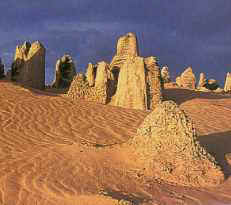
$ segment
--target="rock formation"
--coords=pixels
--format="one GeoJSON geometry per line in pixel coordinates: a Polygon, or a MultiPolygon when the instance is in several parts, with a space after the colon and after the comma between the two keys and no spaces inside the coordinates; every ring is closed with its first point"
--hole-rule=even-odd
{"type": "Polygon", "coordinates": [[[110,95],[109,85],[111,74],[108,64],[104,62],[100,62],[97,67],[96,70],[96,76],[94,80],[95,84],[93,87],[90,86],[88,81],[87,80],[85,75],[81,73],[78,73],[74,78],[69,89],[67,96],[68,96],[75,100],[79,99],[83,99],[87,101],[92,101],[104,104],[106,104],[110,95]]]}
{"type": "Polygon", "coordinates": [[[145,110],[147,109],[147,100],[146,89],[147,91],[146,85],[145,70],[144,59],[140,57],[135,57],[134,59],[130,60],[131,59],[126,60],[121,69],[119,75],[117,88],[116,93],[114,97],[114,101],[113,105],[128,108],[140,109],[145,110]]]}
{"type": "Polygon", "coordinates": [[[170,75],[169,71],[167,66],[164,66],[161,70],[161,77],[163,81],[163,83],[167,83],[171,82],[170,75]]]}
{"type": "Polygon", "coordinates": [[[181,86],[181,77],[179,75],[176,79],[176,83],[180,88],[181,86]]]}
{"type": "Polygon", "coordinates": [[[136,36],[132,33],[129,33],[119,38],[117,48],[116,54],[110,65],[103,62],[98,63],[96,67],[89,63],[86,74],[86,79],[79,81],[76,77],[67,95],[73,98],[81,98],[87,100],[96,101],[102,103],[108,103],[115,106],[120,106],[126,108],[140,109],[142,110],[153,109],[162,99],[162,88],[160,70],[155,57],[141,58],[143,57],[138,56],[138,48],[136,36]],[[79,97],[73,97],[75,92],[85,93],[86,97],[81,94],[75,94],[79,97]],[[80,91],[84,87],[84,91],[80,91]],[[77,89],[78,86],[82,87],[77,89]]]}
{"type": "Polygon", "coordinates": [[[147,99],[147,108],[152,110],[153,109],[162,101],[163,97],[162,91],[163,87],[163,86],[161,83],[161,76],[160,69],[158,65],[156,57],[148,57],[144,59],[144,60],[146,71],[146,75],[147,99]]]}
{"type": "Polygon", "coordinates": [[[205,87],[206,83],[206,77],[204,73],[200,73],[200,78],[198,84],[197,89],[199,89],[203,87],[205,87]]]}
{"type": "Polygon", "coordinates": [[[22,45],[16,47],[16,51],[14,61],[12,65],[11,72],[11,78],[12,80],[23,84],[24,85],[35,88],[40,89],[44,89],[45,85],[45,49],[43,45],[38,41],[37,41],[33,43],[26,42],[22,45]]]}
{"type": "Polygon", "coordinates": [[[134,148],[135,152],[146,168],[153,173],[154,177],[163,179],[170,182],[179,183],[185,185],[199,186],[218,185],[224,180],[224,175],[220,167],[212,156],[199,144],[193,123],[179,107],[172,101],[165,101],[165,102],[158,104],[156,108],[147,116],[137,131],[137,135],[130,141],[130,145],[134,148]]]}
{"type": "Polygon", "coordinates": [[[76,73],[75,66],[71,56],[66,54],[64,56],[57,60],[55,71],[55,79],[53,80],[52,87],[59,88],[65,88],[69,87],[76,73]]]}
{"type": "Polygon", "coordinates": [[[95,74],[96,69],[95,69],[93,64],[89,63],[87,68],[86,77],[86,78],[88,82],[90,87],[94,86],[95,82],[96,72],[95,74]]]}
{"type": "Polygon", "coordinates": [[[3,65],[2,61],[0,57],[0,79],[5,77],[4,70],[4,63],[3,65]]]}
{"type": "Polygon", "coordinates": [[[205,92],[209,92],[213,91],[219,93],[219,92],[223,92],[223,89],[219,88],[219,85],[217,81],[213,79],[211,79],[207,80],[204,73],[200,73],[200,78],[197,88],[198,91],[205,92]]]}
{"type": "Polygon", "coordinates": [[[180,79],[180,83],[183,88],[195,89],[196,83],[196,79],[191,67],[188,67],[181,75],[180,79]]]}
{"type": "Polygon", "coordinates": [[[225,92],[231,92],[231,73],[229,72],[228,71],[226,78],[224,89],[225,92]]]}
{"type": "Polygon", "coordinates": [[[110,63],[110,68],[113,69],[113,67],[117,67],[121,68],[123,64],[124,63],[129,59],[127,58],[132,58],[137,56],[139,55],[138,48],[137,38],[135,34],[133,33],[127,33],[126,35],[122,36],[118,39],[117,46],[117,50],[116,54],[112,60],[111,65],[110,63]]]}
{"type": "Polygon", "coordinates": [[[217,89],[218,87],[219,89],[219,85],[217,80],[213,79],[208,79],[210,80],[206,80],[206,83],[204,87],[208,88],[207,89],[212,91],[217,89]]]}

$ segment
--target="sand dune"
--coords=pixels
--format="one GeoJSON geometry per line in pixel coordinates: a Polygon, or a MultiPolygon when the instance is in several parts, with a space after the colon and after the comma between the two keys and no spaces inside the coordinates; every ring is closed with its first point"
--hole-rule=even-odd
{"type": "Polygon", "coordinates": [[[132,202],[137,205],[161,204],[179,204],[206,205],[231,204],[231,168],[224,156],[231,151],[231,126],[230,122],[231,116],[231,97],[218,94],[202,94],[180,89],[168,89],[165,94],[170,99],[175,99],[194,121],[200,136],[200,141],[217,159],[226,173],[227,178],[224,184],[215,188],[199,189],[170,184],[142,175],[140,168],[136,163],[129,150],[124,146],[130,137],[135,135],[137,128],[149,112],[102,105],[88,102],[80,101],[73,102],[69,99],[61,95],[24,88],[6,81],[0,81],[0,190],[0,205],[110,205],[123,204],[123,200],[132,202]]]}

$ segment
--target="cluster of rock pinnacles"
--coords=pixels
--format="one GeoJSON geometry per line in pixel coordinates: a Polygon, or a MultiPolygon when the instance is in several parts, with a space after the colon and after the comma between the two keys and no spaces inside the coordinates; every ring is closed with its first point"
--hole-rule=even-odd
{"type": "MultiPolygon", "coordinates": [[[[145,119],[141,126],[137,131],[137,135],[129,140],[128,144],[135,148],[134,153],[139,154],[139,159],[145,161],[145,165],[148,169],[152,169],[156,177],[172,182],[176,182],[186,185],[203,186],[220,184],[224,179],[224,175],[214,158],[199,144],[193,123],[179,107],[172,101],[163,101],[162,91],[165,83],[171,83],[170,73],[167,65],[160,69],[156,57],[153,56],[144,58],[139,55],[137,39],[135,33],[129,33],[118,38],[116,53],[111,62],[112,63],[100,62],[93,64],[89,63],[85,74],[81,73],[76,73],[76,69],[72,57],[66,54],[57,61],[55,69],[55,77],[51,87],[58,88],[69,88],[67,96],[74,100],[79,99],[128,108],[147,110],[153,110],[145,119]]],[[[38,41],[33,43],[25,42],[23,45],[17,46],[13,63],[11,69],[7,74],[8,78],[27,86],[39,89],[45,89],[45,47],[38,41]]],[[[207,80],[204,73],[201,73],[199,82],[196,88],[196,78],[190,66],[180,76],[176,78],[176,85],[179,87],[202,91],[214,91],[221,90],[216,80],[211,79],[207,80]]],[[[227,73],[224,91],[231,92],[231,73],[227,73]]],[[[4,78],[4,66],[0,60],[0,78],[4,78]]]]}
{"type": "MultiPolygon", "coordinates": [[[[83,73],[76,73],[75,65],[71,56],[66,54],[57,60],[55,71],[55,78],[50,86],[58,89],[65,88],[69,89],[67,96],[75,99],[79,99],[128,108],[147,110],[153,110],[158,103],[163,100],[162,92],[165,83],[171,83],[169,68],[165,65],[161,70],[158,64],[156,57],[153,56],[144,58],[139,55],[139,48],[136,36],[133,32],[122,36],[118,39],[116,53],[110,64],[104,61],[93,64],[89,63],[85,74],[83,73]]],[[[12,62],[11,70],[7,72],[7,78],[33,88],[41,89],[45,89],[45,49],[41,42],[37,41],[33,43],[26,42],[22,45],[17,46],[13,63],[12,62]]],[[[218,82],[213,79],[206,79],[205,74],[201,73],[198,85],[196,87],[196,78],[190,66],[181,75],[176,78],[176,85],[179,87],[207,92],[212,91],[223,92],[231,92],[231,74],[227,72],[227,75],[224,89],[219,88],[218,82]]],[[[0,60],[0,78],[5,77],[4,70],[4,66],[0,60]]]]}

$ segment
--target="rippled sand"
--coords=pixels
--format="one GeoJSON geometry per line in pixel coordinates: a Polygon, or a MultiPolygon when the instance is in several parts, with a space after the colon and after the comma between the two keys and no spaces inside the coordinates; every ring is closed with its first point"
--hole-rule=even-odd
{"type": "Polygon", "coordinates": [[[154,204],[163,205],[187,204],[218,205],[231,204],[231,169],[224,155],[231,152],[231,97],[218,94],[202,94],[180,89],[166,89],[166,95],[170,99],[175,99],[195,122],[200,137],[200,141],[217,159],[226,173],[227,178],[224,184],[215,188],[199,189],[164,183],[150,178],[139,173],[139,168],[129,149],[123,147],[130,137],[135,135],[136,129],[148,113],[140,111],[96,104],[82,101],[74,101],[60,95],[29,89],[1,80],[0,87],[0,205],[112,205],[123,204],[122,199],[132,202],[136,205],[154,204]]]}

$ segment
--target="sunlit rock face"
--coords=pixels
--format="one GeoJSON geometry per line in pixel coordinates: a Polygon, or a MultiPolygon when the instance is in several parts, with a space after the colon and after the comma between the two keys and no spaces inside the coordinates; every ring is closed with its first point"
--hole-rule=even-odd
{"type": "Polygon", "coordinates": [[[226,78],[224,89],[225,92],[231,92],[231,73],[229,72],[228,71],[226,78]]]}
{"type": "Polygon", "coordinates": [[[146,169],[153,174],[155,178],[159,178],[171,182],[192,186],[212,186],[220,184],[224,181],[224,174],[213,156],[210,155],[200,144],[192,121],[178,106],[174,101],[165,101],[158,104],[154,110],[146,117],[138,129],[136,136],[131,139],[128,144],[132,146],[136,155],[146,169]]]}
{"type": "Polygon", "coordinates": [[[94,86],[95,82],[96,73],[95,70],[96,70],[93,64],[91,63],[89,63],[87,68],[86,75],[86,80],[87,80],[90,87],[94,86]]]}
{"type": "Polygon", "coordinates": [[[200,73],[200,76],[198,84],[197,89],[199,89],[203,87],[205,87],[206,83],[206,77],[204,73],[200,73]]]}
{"type": "Polygon", "coordinates": [[[195,89],[196,87],[196,78],[193,72],[191,67],[189,67],[181,74],[180,79],[180,86],[184,88],[195,89]]]}
{"type": "Polygon", "coordinates": [[[41,42],[37,41],[31,44],[30,42],[26,42],[22,45],[17,46],[16,49],[14,61],[12,65],[11,72],[11,80],[15,81],[27,86],[39,89],[44,89],[45,85],[45,49],[41,42]]]}
{"type": "Polygon", "coordinates": [[[137,38],[135,33],[127,33],[127,34],[122,36],[118,39],[117,46],[116,54],[113,58],[111,63],[110,66],[111,70],[114,67],[122,67],[123,63],[125,63],[129,58],[133,58],[139,55],[138,45],[137,38]]]}
{"type": "Polygon", "coordinates": [[[129,33],[118,38],[116,54],[110,65],[105,62],[101,62],[95,65],[89,63],[87,68],[86,75],[81,82],[75,78],[72,87],[72,84],[68,96],[74,97],[78,96],[83,99],[89,100],[121,107],[128,108],[145,110],[149,109],[153,109],[156,105],[162,101],[162,88],[160,72],[156,57],[152,57],[144,58],[139,56],[137,40],[135,33],[129,33]],[[75,93],[77,91],[83,93],[75,93]]]}
{"type": "Polygon", "coordinates": [[[97,66],[93,69],[95,69],[95,75],[91,76],[93,77],[92,81],[94,82],[94,86],[90,85],[86,75],[82,74],[83,73],[78,73],[74,78],[69,89],[67,96],[71,97],[73,100],[84,99],[82,100],[97,102],[103,104],[107,104],[109,100],[110,92],[110,83],[112,80],[112,74],[110,70],[109,71],[109,66],[106,62],[102,61],[102,62],[97,63],[97,66]]]}
{"type": "Polygon", "coordinates": [[[160,67],[159,66],[156,57],[151,56],[144,59],[145,66],[146,70],[146,77],[147,95],[147,108],[151,110],[153,110],[163,99],[163,93],[162,95],[163,85],[161,79],[160,67]]]}
{"type": "Polygon", "coordinates": [[[72,57],[69,55],[65,54],[64,56],[57,60],[55,71],[55,79],[53,80],[52,87],[59,88],[65,88],[69,87],[73,79],[76,74],[76,70],[72,57]]]}
{"type": "Polygon", "coordinates": [[[168,66],[163,66],[161,70],[161,77],[163,81],[163,83],[170,83],[171,81],[170,74],[168,66]]]}
{"type": "Polygon", "coordinates": [[[116,93],[114,97],[114,101],[113,105],[128,108],[147,110],[147,99],[145,70],[144,59],[140,57],[135,57],[134,59],[130,60],[126,60],[122,67],[121,67],[119,75],[117,88],[116,93]]]}

